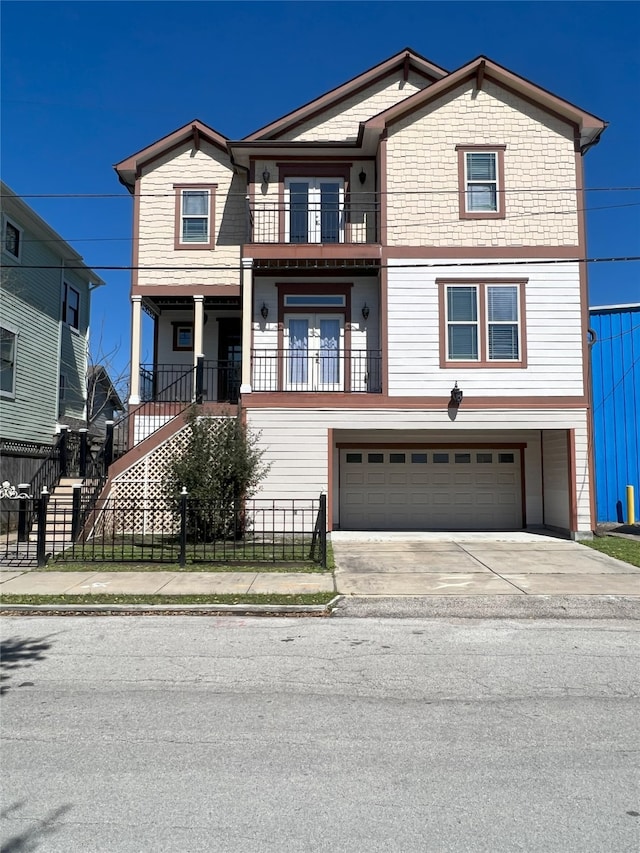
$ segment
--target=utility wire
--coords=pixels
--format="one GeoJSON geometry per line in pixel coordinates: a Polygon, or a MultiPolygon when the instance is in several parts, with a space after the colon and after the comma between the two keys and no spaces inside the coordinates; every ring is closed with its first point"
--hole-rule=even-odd
{"type": "MultiPolygon", "coordinates": [[[[425,268],[462,268],[483,266],[553,265],[583,263],[615,263],[640,261],[640,256],[620,256],[612,257],[568,258],[493,260],[489,258],[479,261],[457,262],[440,262],[436,260],[428,263],[368,264],[332,264],[331,269],[345,270],[352,273],[354,269],[370,268],[373,272],[380,269],[425,268]]],[[[118,271],[179,272],[204,272],[215,271],[238,272],[242,270],[242,265],[235,266],[193,265],[187,266],[133,265],[93,265],[86,262],[78,265],[66,264],[63,269],[68,270],[89,268],[93,270],[118,271]]],[[[327,266],[292,265],[284,267],[273,267],[275,274],[287,270],[295,271],[315,269],[322,272],[327,266]]],[[[28,265],[20,264],[7,269],[17,269],[61,270],[61,265],[28,265]]],[[[263,267],[254,267],[254,269],[266,269],[263,267]]]]}

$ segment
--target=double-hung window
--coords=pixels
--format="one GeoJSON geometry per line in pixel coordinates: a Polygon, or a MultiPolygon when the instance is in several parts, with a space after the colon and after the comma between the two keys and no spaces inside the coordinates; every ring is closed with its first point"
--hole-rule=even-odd
{"type": "Polygon", "coordinates": [[[3,222],[3,227],[2,242],[3,250],[9,255],[16,260],[20,260],[22,248],[22,230],[16,224],[5,218],[3,222]]]}
{"type": "Polygon", "coordinates": [[[63,286],[63,302],[62,317],[63,321],[73,328],[78,329],[79,325],[80,296],[77,290],[65,282],[63,286]]]}
{"type": "Polygon", "coordinates": [[[215,185],[208,185],[200,186],[191,185],[187,186],[174,186],[176,193],[175,249],[208,249],[213,248],[213,204],[215,185]]]}
{"type": "Polygon", "coordinates": [[[15,395],[16,359],[17,331],[0,326],[0,396],[11,397],[15,395]]]}
{"type": "Polygon", "coordinates": [[[458,146],[459,166],[459,176],[460,216],[465,219],[504,218],[504,145],[493,148],[458,146]]]}
{"type": "Polygon", "coordinates": [[[441,326],[444,342],[444,366],[464,365],[469,366],[525,366],[523,310],[524,281],[512,282],[469,283],[465,282],[439,282],[442,288],[441,308],[443,316],[441,326]]]}

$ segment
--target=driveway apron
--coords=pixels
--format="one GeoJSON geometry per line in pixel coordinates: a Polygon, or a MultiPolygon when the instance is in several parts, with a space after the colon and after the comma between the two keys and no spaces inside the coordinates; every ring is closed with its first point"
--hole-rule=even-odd
{"type": "Polygon", "coordinates": [[[640,569],[574,542],[542,534],[523,532],[493,533],[390,533],[338,531],[331,534],[335,565],[337,587],[340,593],[365,596],[414,595],[640,595],[640,569]]]}

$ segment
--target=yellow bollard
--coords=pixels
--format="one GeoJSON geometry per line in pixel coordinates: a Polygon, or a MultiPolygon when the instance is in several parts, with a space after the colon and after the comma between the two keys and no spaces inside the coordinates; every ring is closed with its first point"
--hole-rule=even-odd
{"type": "Polygon", "coordinates": [[[631,525],[635,524],[635,512],[634,491],[634,487],[631,485],[626,485],[627,511],[627,524],[631,525]]]}

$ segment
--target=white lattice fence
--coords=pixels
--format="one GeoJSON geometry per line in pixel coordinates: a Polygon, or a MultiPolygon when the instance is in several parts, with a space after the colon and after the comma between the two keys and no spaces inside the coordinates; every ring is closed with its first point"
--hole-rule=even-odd
{"type": "MultiPolygon", "coordinates": [[[[109,533],[125,533],[148,534],[156,532],[177,532],[177,522],[165,500],[164,491],[168,476],[167,469],[171,461],[186,451],[190,427],[186,426],[112,480],[110,495],[110,503],[123,509],[114,513],[103,512],[97,524],[112,525],[109,533]]],[[[207,418],[214,435],[218,435],[235,418],[227,417],[207,418]]]]}

